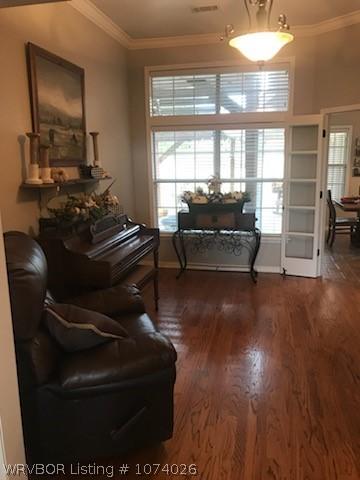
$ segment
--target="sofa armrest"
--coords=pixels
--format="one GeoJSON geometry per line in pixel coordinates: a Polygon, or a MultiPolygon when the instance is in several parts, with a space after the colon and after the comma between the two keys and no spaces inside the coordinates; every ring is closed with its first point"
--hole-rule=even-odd
{"type": "Polygon", "coordinates": [[[72,304],[85,309],[92,310],[110,316],[128,313],[145,313],[145,306],[138,289],[134,286],[118,285],[110,288],[86,293],[76,297],[64,300],[64,303],[72,304]]]}
{"type": "Polygon", "coordinates": [[[35,337],[29,340],[16,342],[16,353],[18,369],[19,385],[21,391],[25,391],[44,384],[50,381],[51,377],[56,374],[59,362],[62,355],[56,343],[45,330],[39,329],[35,337]]]}
{"type": "Polygon", "coordinates": [[[65,391],[82,389],[103,388],[125,381],[144,377],[174,367],[177,357],[176,351],[168,338],[158,332],[116,340],[95,348],[69,354],[64,356],[59,371],[59,381],[61,386],[65,391]]]}

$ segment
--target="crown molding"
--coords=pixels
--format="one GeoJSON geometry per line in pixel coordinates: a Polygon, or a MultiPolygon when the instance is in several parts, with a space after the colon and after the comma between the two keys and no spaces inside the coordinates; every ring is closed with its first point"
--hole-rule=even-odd
{"type": "MultiPolygon", "coordinates": [[[[89,0],[71,0],[69,4],[126,48],[132,50],[138,50],[160,48],[178,47],[215,44],[220,42],[221,33],[203,34],[178,36],[147,38],[136,39],[132,38],[113,21],[89,0]]],[[[290,30],[298,37],[307,37],[316,36],[360,23],[360,9],[348,14],[340,16],[311,25],[305,25],[295,26],[290,30]]]]}
{"type": "Polygon", "coordinates": [[[124,31],[114,22],[105,14],[98,8],[89,0],[72,0],[68,3],[71,6],[108,34],[117,41],[123,46],[129,49],[132,40],[128,34],[124,31]]]}
{"type": "Polygon", "coordinates": [[[6,8],[20,6],[25,6],[37,4],[48,3],[53,3],[62,1],[66,1],[64,0],[0,0],[0,8],[6,8]]]}
{"type": "Polygon", "coordinates": [[[148,49],[159,48],[164,48],[186,46],[191,46],[213,44],[219,43],[221,38],[221,33],[213,33],[211,34],[204,34],[188,35],[180,36],[160,37],[150,38],[132,39],[129,46],[130,50],[148,49]]]}
{"type": "Polygon", "coordinates": [[[315,36],[319,35],[351,26],[360,23],[360,10],[358,10],[348,14],[336,17],[335,18],[323,21],[316,24],[308,25],[296,26],[290,30],[298,36],[302,37],[311,36],[315,36]]]}

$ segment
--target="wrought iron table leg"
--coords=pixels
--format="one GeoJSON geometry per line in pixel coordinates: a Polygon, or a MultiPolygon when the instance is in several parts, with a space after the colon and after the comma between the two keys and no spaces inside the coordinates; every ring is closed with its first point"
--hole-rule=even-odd
{"type": "Polygon", "coordinates": [[[184,249],[183,240],[181,232],[178,230],[173,234],[172,241],[173,245],[179,264],[180,268],[179,272],[176,277],[178,279],[186,268],[186,253],[185,255],[185,259],[183,262],[184,254],[184,249]],[[180,252],[178,246],[178,245],[178,241],[180,245],[180,252]]]}
{"type": "Polygon", "coordinates": [[[187,257],[185,244],[183,231],[181,229],[178,236],[181,250],[182,264],[181,269],[178,274],[176,278],[179,279],[182,274],[183,274],[187,267],[187,257]]]}
{"type": "Polygon", "coordinates": [[[250,260],[250,274],[252,279],[254,283],[257,283],[257,277],[258,273],[254,268],[255,263],[258,253],[260,247],[261,239],[261,234],[260,230],[256,229],[254,233],[255,235],[255,245],[253,253],[250,260]]]}
{"type": "Polygon", "coordinates": [[[185,270],[187,267],[187,257],[185,244],[184,235],[182,230],[180,230],[179,239],[180,237],[180,242],[183,258],[183,269],[185,270]]]}

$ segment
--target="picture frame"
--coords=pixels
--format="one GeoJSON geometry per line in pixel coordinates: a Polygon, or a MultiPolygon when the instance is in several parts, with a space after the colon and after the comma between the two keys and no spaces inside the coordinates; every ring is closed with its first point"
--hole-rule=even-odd
{"type": "Polygon", "coordinates": [[[84,69],[32,43],[28,43],[26,47],[27,53],[29,84],[33,131],[40,133],[40,144],[49,145],[49,158],[51,167],[68,166],[77,166],[87,163],[86,148],[85,88],[85,73],[84,69]]]}
{"type": "Polygon", "coordinates": [[[356,157],[360,157],[360,139],[358,136],[355,141],[355,155],[356,157]]]}
{"type": "Polygon", "coordinates": [[[360,165],[360,157],[354,157],[353,162],[353,167],[358,167],[359,169],[360,165]]]}

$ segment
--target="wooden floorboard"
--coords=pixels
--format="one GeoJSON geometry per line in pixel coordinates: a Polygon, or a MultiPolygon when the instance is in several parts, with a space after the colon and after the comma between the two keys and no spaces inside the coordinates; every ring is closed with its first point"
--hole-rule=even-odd
{"type": "MultiPolygon", "coordinates": [[[[127,458],[132,470],[125,478],[140,478],[134,473],[135,463],[175,463],[196,464],[201,480],[313,480],[360,479],[360,290],[356,284],[321,279],[283,278],[279,275],[260,275],[258,286],[253,285],[246,274],[189,271],[179,280],[175,280],[175,270],[162,270],[160,277],[160,308],[157,315],[153,310],[150,290],[145,294],[148,307],[160,330],[171,338],[178,352],[178,375],[175,392],[175,426],[173,439],[164,444],[135,453],[127,458]]],[[[157,474],[156,478],[170,478],[164,474],[157,474]]]]}
{"type": "Polygon", "coordinates": [[[247,274],[188,271],[177,281],[175,270],[160,270],[160,307],[158,313],[154,311],[151,287],[144,294],[150,314],[162,332],[170,337],[178,352],[177,377],[175,392],[175,422],[173,438],[163,444],[144,449],[110,461],[116,478],[133,479],[144,478],[168,479],[185,477],[162,473],[140,476],[136,474],[136,464],[186,465],[195,464],[199,475],[186,477],[207,480],[360,480],[360,291],[358,283],[334,279],[307,279],[267,274],[259,275],[258,285],[254,285],[247,274]],[[129,471],[121,476],[118,469],[124,464],[129,466],[129,471]]]}
{"type": "Polygon", "coordinates": [[[349,235],[337,235],[335,242],[331,248],[325,247],[323,263],[323,276],[327,279],[350,282],[359,286],[360,286],[360,248],[356,247],[351,244],[349,235]]]}

